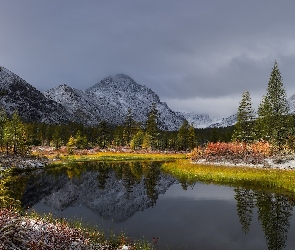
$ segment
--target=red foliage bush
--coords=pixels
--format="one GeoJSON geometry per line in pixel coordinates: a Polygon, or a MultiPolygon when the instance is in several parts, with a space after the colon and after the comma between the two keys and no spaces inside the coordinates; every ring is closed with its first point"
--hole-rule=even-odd
{"type": "Polygon", "coordinates": [[[228,143],[222,142],[213,143],[213,142],[208,143],[205,148],[196,147],[189,155],[192,160],[196,161],[201,159],[205,159],[207,161],[217,162],[220,161],[227,161],[235,163],[255,163],[253,164],[261,163],[268,156],[272,155],[273,151],[272,146],[267,142],[262,141],[249,144],[238,142],[232,142],[228,143]]]}

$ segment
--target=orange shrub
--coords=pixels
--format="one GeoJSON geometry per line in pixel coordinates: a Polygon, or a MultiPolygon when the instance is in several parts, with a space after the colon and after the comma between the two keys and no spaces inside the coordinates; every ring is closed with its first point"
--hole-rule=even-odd
{"type": "Polygon", "coordinates": [[[272,154],[273,150],[270,144],[267,142],[260,141],[262,142],[257,142],[250,144],[239,142],[232,142],[228,143],[222,142],[213,143],[213,142],[208,143],[205,148],[196,147],[188,156],[193,160],[198,161],[196,160],[204,159],[208,161],[229,161],[235,163],[261,163],[264,159],[272,154]]]}

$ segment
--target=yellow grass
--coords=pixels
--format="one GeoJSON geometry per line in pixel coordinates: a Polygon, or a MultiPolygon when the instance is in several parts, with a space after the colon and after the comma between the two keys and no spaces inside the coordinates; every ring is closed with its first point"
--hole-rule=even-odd
{"type": "Polygon", "coordinates": [[[295,195],[295,170],[262,169],[247,167],[232,167],[209,165],[204,165],[194,164],[186,160],[176,160],[178,161],[164,163],[162,167],[163,171],[171,174],[176,177],[181,181],[185,181],[189,184],[192,184],[197,181],[201,181],[224,185],[248,187],[275,189],[284,192],[290,192],[295,195]]]}
{"type": "Polygon", "coordinates": [[[163,161],[181,159],[185,159],[187,155],[183,154],[178,154],[166,153],[168,154],[160,153],[133,153],[113,152],[97,152],[99,153],[84,155],[72,155],[60,156],[61,161],[94,161],[92,160],[101,161],[137,161],[141,160],[148,161],[146,160],[157,161],[163,161]]]}

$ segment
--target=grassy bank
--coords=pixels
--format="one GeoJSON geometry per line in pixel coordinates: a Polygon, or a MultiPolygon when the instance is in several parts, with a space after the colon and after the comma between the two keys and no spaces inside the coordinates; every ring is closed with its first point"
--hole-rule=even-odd
{"type": "Polygon", "coordinates": [[[191,163],[189,160],[176,160],[178,161],[164,163],[162,166],[163,171],[172,175],[180,180],[180,182],[184,182],[190,185],[198,181],[223,185],[247,187],[250,188],[252,187],[261,188],[275,189],[282,192],[287,192],[295,195],[295,170],[262,169],[245,167],[233,167],[210,165],[200,165],[191,163]]]}
{"type": "Polygon", "coordinates": [[[63,155],[58,157],[59,161],[54,161],[60,163],[60,162],[87,161],[168,161],[180,159],[186,159],[186,154],[174,153],[134,153],[112,152],[98,152],[94,154],[90,154],[78,155],[79,154],[71,155],[63,155]]]}

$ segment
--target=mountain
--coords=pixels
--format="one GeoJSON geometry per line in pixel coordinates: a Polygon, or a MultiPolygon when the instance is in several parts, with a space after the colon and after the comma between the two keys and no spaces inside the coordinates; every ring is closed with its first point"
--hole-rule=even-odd
{"type": "Polygon", "coordinates": [[[48,99],[39,91],[24,80],[15,74],[3,67],[0,67],[0,107],[3,107],[10,116],[16,109],[25,121],[34,121],[50,123],[57,123],[64,122],[75,119],[62,105],[58,103],[48,99]]]}
{"type": "Polygon", "coordinates": [[[183,112],[177,112],[177,114],[181,116],[185,119],[196,128],[205,128],[222,127],[226,127],[234,125],[237,121],[237,115],[235,114],[225,118],[223,118],[211,116],[204,114],[199,114],[192,112],[187,113],[183,112]]]}
{"type": "Polygon", "coordinates": [[[208,114],[199,114],[192,112],[187,112],[189,113],[183,112],[177,112],[178,115],[183,117],[185,119],[196,128],[205,128],[220,121],[220,118],[207,115],[208,114]]]}
{"type": "Polygon", "coordinates": [[[44,94],[47,98],[60,104],[66,108],[73,116],[77,116],[80,120],[89,125],[93,125],[98,123],[103,120],[112,124],[122,124],[125,120],[128,109],[130,108],[134,119],[139,122],[145,123],[149,112],[153,103],[155,103],[159,118],[159,128],[166,130],[176,130],[182,125],[184,118],[178,115],[168,107],[166,103],[160,101],[159,97],[150,89],[145,86],[140,85],[127,75],[121,74],[116,74],[118,75],[108,77],[91,87],[85,90],[80,90],[72,88],[66,85],[61,85],[44,92],[44,94]]]}
{"type": "Polygon", "coordinates": [[[228,117],[224,118],[223,118],[219,121],[208,126],[209,127],[211,128],[216,127],[226,127],[235,125],[237,121],[237,114],[234,114],[228,117]]]}

